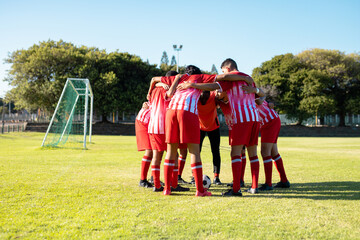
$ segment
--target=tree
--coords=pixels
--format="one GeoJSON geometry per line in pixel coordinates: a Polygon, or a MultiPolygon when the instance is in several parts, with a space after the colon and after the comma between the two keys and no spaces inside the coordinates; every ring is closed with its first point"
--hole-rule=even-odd
{"type": "Polygon", "coordinates": [[[347,55],[344,53],[337,50],[313,49],[302,52],[296,56],[303,65],[304,65],[308,72],[308,77],[304,83],[304,94],[301,108],[310,113],[319,113],[322,115],[332,113],[338,114],[340,119],[339,126],[345,126],[345,119],[346,113],[359,113],[359,108],[353,104],[355,99],[358,98],[360,91],[360,59],[359,54],[353,54],[347,55]]]}
{"type": "Polygon", "coordinates": [[[214,74],[218,74],[218,72],[216,68],[215,64],[213,64],[211,69],[211,73],[214,74]]]}
{"type": "Polygon", "coordinates": [[[62,41],[56,42],[50,40],[33,46],[26,50],[19,50],[12,53],[6,61],[12,64],[7,80],[14,88],[7,94],[7,98],[14,102],[18,108],[25,108],[29,110],[33,110],[39,107],[51,113],[55,108],[67,78],[89,78],[94,94],[94,106],[97,113],[103,115],[106,120],[105,116],[114,111],[137,111],[145,100],[149,82],[152,76],[157,75],[162,75],[165,73],[155,66],[143,61],[137,56],[126,53],[115,52],[107,54],[104,50],[100,50],[96,48],[89,48],[84,46],[78,47],[62,41]]]}
{"type": "Polygon", "coordinates": [[[164,65],[162,64],[168,65],[169,63],[169,61],[168,56],[166,51],[164,51],[161,59],[160,65],[164,65]]]}
{"type": "Polygon", "coordinates": [[[170,65],[173,66],[177,64],[175,56],[173,54],[170,65]]]}
{"type": "Polygon", "coordinates": [[[286,114],[288,118],[297,120],[298,124],[300,124],[311,115],[301,108],[300,107],[300,102],[302,98],[303,81],[306,76],[306,72],[302,69],[303,67],[297,58],[293,54],[277,55],[270,60],[265,62],[259,67],[253,70],[253,78],[263,89],[267,95],[269,95],[271,99],[277,103],[277,106],[281,112],[286,114]]]}

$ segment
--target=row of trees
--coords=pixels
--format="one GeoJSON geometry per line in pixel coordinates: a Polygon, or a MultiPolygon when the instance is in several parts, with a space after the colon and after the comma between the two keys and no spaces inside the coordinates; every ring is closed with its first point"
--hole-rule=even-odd
{"type": "MultiPolygon", "coordinates": [[[[141,60],[140,57],[126,53],[114,52],[108,53],[103,50],[83,46],[79,47],[61,40],[57,42],[50,40],[32,46],[28,49],[18,50],[10,54],[6,61],[12,65],[7,80],[14,88],[7,93],[6,98],[14,102],[18,109],[34,110],[40,108],[50,113],[54,110],[57,102],[67,78],[89,78],[94,94],[94,106],[97,113],[106,116],[113,111],[128,112],[134,112],[138,110],[145,98],[151,76],[163,75],[170,70],[176,70],[176,65],[168,65],[164,51],[160,67],[141,60]]],[[[263,88],[271,100],[277,103],[278,110],[293,119],[297,119],[299,124],[310,116],[316,115],[320,117],[329,114],[338,114],[340,118],[340,125],[344,125],[345,113],[360,114],[360,54],[347,54],[334,50],[312,49],[303,52],[297,55],[287,54],[276,56],[253,70],[253,77],[259,86],[263,88]]],[[[218,73],[214,64],[211,71],[203,73],[218,73]]],[[[185,67],[180,67],[178,71],[183,72],[185,67]]]]}
{"type": "Polygon", "coordinates": [[[259,67],[253,70],[253,78],[265,91],[270,98],[277,103],[279,110],[284,113],[289,117],[297,120],[300,125],[304,120],[311,116],[318,115],[322,121],[324,115],[334,114],[338,114],[340,118],[339,126],[345,126],[345,114],[360,114],[360,55],[355,53],[346,55],[342,52],[334,50],[314,49],[301,52],[297,55],[287,54],[276,56],[270,60],[265,62],[259,67]]]}

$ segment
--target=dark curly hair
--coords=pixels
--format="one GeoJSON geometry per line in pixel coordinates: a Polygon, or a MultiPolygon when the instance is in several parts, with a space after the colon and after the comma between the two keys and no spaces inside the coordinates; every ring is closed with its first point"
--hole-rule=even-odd
{"type": "Polygon", "coordinates": [[[188,65],[185,69],[185,73],[190,75],[197,74],[202,74],[201,70],[197,67],[193,65],[188,65]]]}

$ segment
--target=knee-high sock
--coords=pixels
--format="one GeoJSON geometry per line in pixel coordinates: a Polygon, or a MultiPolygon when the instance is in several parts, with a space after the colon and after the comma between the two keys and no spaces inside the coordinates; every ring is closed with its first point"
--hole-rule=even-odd
{"type": "Polygon", "coordinates": [[[240,181],[241,173],[242,163],[241,156],[233,156],[232,159],[232,164],[233,182],[233,190],[234,192],[238,192],[240,189],[240,181]]]}
{"type": "Polygon", "coordinates": [[[151,162],[151,157],[146,156],[144,155],[142,159],[141,170],[141,180],[145,180],[147,179],[147,175],[151,162]]]}
{"type": "Polygon", "coordinates": [[[269,185],[267,186],[272,186],[272,158],[271,156],[267,156],[263,158],[264,169],[265,173],[265,183],[269,185]]]}
{"type": "Polygon", "coordinates": [[[258,188],[258,184],[259,170],[259,163],[258,156],[253,156],[255,157],[250,157],[250,162],[252,178],[252,184],[251,188],[258,188]]]}
{"type": "Polygon", "coordinates": [[[173,171],[175,164],[175,160],[171,160],[165,159],[164,164],[164,174],[165,190],[170,190],[171,188],[171,182],[173,171]]]}
{"type": "Polygon", "coordinates": [[[246,155],[244,154],[241,155],[242,164],[241,171],[241,175],[240,179],[243,183],[244,182],[244,178],[246,163],[246,155]]]}
{"type": "Polygon", "coordinates": [[[181,176],[186,162],[186,158],[182,158],[184,157],[181,155],[179,155],[178,160],[178,175],[179,175],[181,176]]]}
{"type": "Polygon", "coordinates": [[[172,175],[171,184],[172,187],[175,188],[177,187],[178,183],[178,168],[176,168],[174,167],[172,175]]]}
{"type": "Polygon", "coordinates": [[[160,188],[161,187],[160,180],[160,165],[151,165],[152,173],[154,184],[154,185],[156,188],[160,188]]]}
{"type": "Polygon", "coordinates": [[[204,192],[203,183],[202,163],[200,162],[192,164],[191,163],[192,172],[195,180],[196,190],[202,193],[204,192]]]}
{"type": "Polygon", "coordinates": [[[281,182],[286,182],[288,181],[283,164],[282,158],[281,157],[279,153],[278,155],[277,155],[273,157],[274,163],[274,164],[276,168],[279,173],[281,182]]]}

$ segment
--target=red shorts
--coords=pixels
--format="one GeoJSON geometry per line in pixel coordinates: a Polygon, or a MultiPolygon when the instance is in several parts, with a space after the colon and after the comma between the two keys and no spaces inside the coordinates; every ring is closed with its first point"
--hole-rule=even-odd
{"type": "Polygon", "coordinates": [[[277,141],[279,134],[281,126],[281,123],[280,118],[275,118],[261,127],[260,129],[261,137],[261,142],[264,143],[277,143],[277,141]]]}
{"type": "Polygon", "coordinates": [[[166,113],[165,127],[166,129],[166,143],[189,143],[200,144],[200,125],[199,120],[197,115],[188,111],[181,110],[177,110],[169,109],[166,113]]]}
{"type": "Polygon", "coordinates": [[[165,134],[149,134],[150,142],[151,146],[153,150],[164,151],[168,150],[167,149],[167,145],[165,141],[165,134]]]}
{"type": "Polygon", "coordinates": [[[183,143],[181,143],[178,145],[178,149],[187,149],[187,144],[183,143]]]}
{"type": "Polygon", "coordinates": [[[250,146],[257,145],[258,143],[260,124],[259,122],[245,122],[241,123],[238,123],[232,126],[232,130],[229,130],[229,145],[233,146],[236,145],[241,145],[250,146]]]}
{"type": "Polygon", "coordinates": [[[150,150],[152,149],[151,146],[149,138],[148,129],[148,124],[144,124],[144,123],[137,120],[136,119],[135,124],[136,138],[138,151],[150,150]]]}

